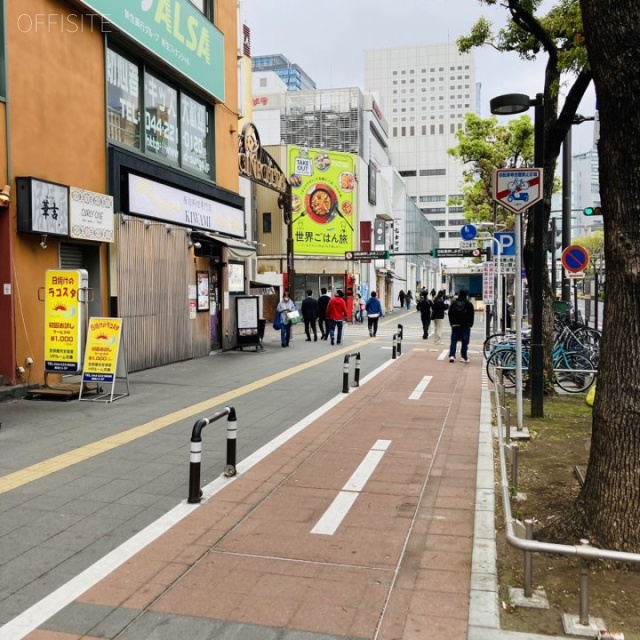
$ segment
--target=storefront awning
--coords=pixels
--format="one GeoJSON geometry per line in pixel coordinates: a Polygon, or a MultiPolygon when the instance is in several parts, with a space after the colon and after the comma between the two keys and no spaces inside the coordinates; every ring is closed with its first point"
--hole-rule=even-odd
{"type": "Polygon", "coordinates": [[[406,282],[406,279],[396,274],[395,271],[388,269],[377,269],[377,274],[381,276],[384,276],[389,279],[396,279],[401,281],[406,282]]]}
{"type": "Polygon", "coordinates": [[[191,232],[191,238],[195,240],[202,239],[223,245],[229,248],[232,257],[243,258],[247,258],[256,253],[256,247],[249,241],[241,239],[230,238],[213,234],[205,231],[195,230],[191,232]]]}

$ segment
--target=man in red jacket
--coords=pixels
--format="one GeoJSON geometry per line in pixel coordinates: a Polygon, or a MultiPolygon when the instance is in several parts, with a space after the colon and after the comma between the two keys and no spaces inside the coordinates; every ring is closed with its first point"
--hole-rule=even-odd
{"type": "Polygon", "coordinates": [[[334,333],[337,325],[337,343],[338,345],[342,343],[343,320],[346,320],[347,316],[347,309],[343,291],[338,289],[335,296],[334,296],[329,300],[326,311],[326,317],[329,325],[328,330],[332,345],[334,345],[334,333]]]}

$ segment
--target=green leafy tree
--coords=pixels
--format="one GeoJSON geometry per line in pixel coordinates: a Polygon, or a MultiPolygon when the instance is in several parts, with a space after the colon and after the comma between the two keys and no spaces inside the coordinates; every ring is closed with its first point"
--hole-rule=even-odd
{"type": "Polygon", "coordinates": [[[484,119],[472,113],[465,115],[465,127],[456,132],[457,146],[448,150],[449,155],[455,157],[465,166],[462,205],[468,222],[494,222],[502,224],[509,229],[513,229],[514,215],[501,206],[497,207],[494,221],[493,178],[496,169],[507,167],[532,166],[533,158],[533,125],[531,119],[526,115],[502,125],[495,116],[484,119]]]}
{"type": "MultiPolygon", "coordinates": [[[[541,11],[543,0],[478,0],[481,5],[491,6],[500,5],[505,7],[508,19],[505,27],[495,31],[489,20],[482,18],[474,25],[468,35],[458,40],[459,49],[464,52],[476,47],[491,46],[503,53],[514,53],[525,60],[534,60],[541,56],[546,57],[544,84],[541,92],[544,102],[544,119],[543,128],[544,156],[543,169],[544,227],[548,228],[551,209],[551,199],[555,186],[555,168],[562,144],[571,126],[578,107],[592,78],[587,62],[579,0],[559,0],[544,15],[541,11]],[[564,98],[560,108],[561,88],[564,98]]],[[[544,304],[543,317],[545,388],[550,394],[553,390],[553,377],[551,356],[553,345],[553,301],[556,293],[551,290],[549,274],[546,270],[536,276],[543,278],[544,304]]],[[[533,250],[534,242],[532,216],[530,212],[523,250],[523,260],[529,283],[532,279],[533,250]]],[[[543,239],[545,253],[548,249],[546,235],[543,239]]]]}
{"type": "Polygon", "coordinates": [[[601,262],[604,245],[604,233],[598,230],[590,234],[591,235],[582,236],[573,240],[573,244],[583,247],[589,253],[589,264],[584,272],[593,273],[596,266],[601,262]]]}

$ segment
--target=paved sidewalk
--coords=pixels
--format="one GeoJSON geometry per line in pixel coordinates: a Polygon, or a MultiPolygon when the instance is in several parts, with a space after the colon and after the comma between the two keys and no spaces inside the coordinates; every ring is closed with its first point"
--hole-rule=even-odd
{"type": "Polygon", "coordinates": [[[384,364],[348,394],[338,395],[269,445],[239,463],[235,479],[218,478],[205,488],[201,505],[182,504],[0,630],[0,640],[151,639],[157,640],[272,639],[293,640],[446,638],[450,640],[533,639],[539,636],[500,632],[495,571],[494,478],[489,395],[484,382],[482,354],[473,353],[469,364],[447,362],[446,353],[426,344],[384,364]]]}

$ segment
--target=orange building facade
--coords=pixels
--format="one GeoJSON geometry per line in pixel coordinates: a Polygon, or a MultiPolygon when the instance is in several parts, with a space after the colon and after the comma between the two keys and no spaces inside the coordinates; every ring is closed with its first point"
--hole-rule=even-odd
{"type": "Polygon", "coordinates": [[[229,247],[246,246],[246,222],[237,169],[238,83],[237,3],[230,0],[77,0],[0,0],[0,167],[0,184],[11,188],[8,201],[0,202],[0,370],[4,385],[20,383],[40,384],[46,379],[44,293],[46,272],[55,268],[87,271],[86,316],[123,317],[123,336],[129,372],[209,354],[211,348],[224,348],[230,320],[227,306],[229,247]]]}

